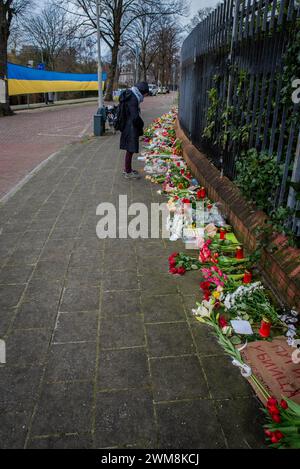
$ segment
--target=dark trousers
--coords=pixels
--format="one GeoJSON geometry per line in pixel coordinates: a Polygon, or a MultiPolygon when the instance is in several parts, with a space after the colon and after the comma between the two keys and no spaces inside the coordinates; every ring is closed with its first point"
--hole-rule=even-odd
{"type": "Polygon", "coordinates": [[[125,157],[125,172],[127,173],[131,173],[132,171],[132,161],[133,153],[127,151],[125,157]]]}

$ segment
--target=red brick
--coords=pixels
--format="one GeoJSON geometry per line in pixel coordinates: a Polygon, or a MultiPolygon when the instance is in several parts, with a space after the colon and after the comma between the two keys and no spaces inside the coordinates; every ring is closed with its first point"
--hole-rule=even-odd
{"type": "MultiPolygon", "coordinates": [[[[255,232],[256,228],[263,225],[268,218],[266,214],[260,210],[256,210],[254,206],[245,199],[233,182],[226,177],[221,178],[220,173],[214,165],[208,160],[206,156],[194,147],[187,138],[177,122],[177,135],[183,142],[183,155],[200,184],[206,187],[208,196],[213,200],[221,203],[224,213],[239,239],[243,242],[245,248],[251,252],[256,248],[259,239],[262,235],[258,236],[255,232]]],[[[277,252],[270,252],[264,248],[260,263],[262,268],[269,283],[282,299],[285,302],[290,306],[300,307],[300,267],[299,263],[300,255],[300,250],[288,247],[286,238],[282,235],[278,234],[274,234],[271,245],[279,248],[277,252]]]]}

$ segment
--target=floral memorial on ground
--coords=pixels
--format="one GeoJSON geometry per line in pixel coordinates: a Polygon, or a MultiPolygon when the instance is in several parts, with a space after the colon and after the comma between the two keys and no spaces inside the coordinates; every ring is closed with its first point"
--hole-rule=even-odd
{"type": "Polygon", "coordinates": [[[273,397],[272,392],[255,374],[244,356],[248,347],[261,341],[271,343],[275,338],[283,339],[293,353],[300,342],[300,324],[298,312],[278,303],[263,283],[255,256],[247,253],[222,214],[219,206],[208,198],[206,189],[194,178],[183,157],[181,141],[176,138],[175,125],[177,114],[176,108],[154,121],[146,130],[144,140],[144,151],[141,158],[145,164],[146,179],[162,187],[156,192],[166,197],[169,212],[167,227],[171,241],[183,240],[183,248],[181,252],[172,252],[169,257],[169,275],[199,275],[199,300],[191,312],[199,322],[211,326],[220,344],[231,358],[233,365],[239,368],[242,375],[247,378],[265,405],[266,423],[265,432],[268,443],[274,448],[300,448],[300,404],[294,396],[300,396],[300,390],[296,389],[294,395],[273,397]]]}

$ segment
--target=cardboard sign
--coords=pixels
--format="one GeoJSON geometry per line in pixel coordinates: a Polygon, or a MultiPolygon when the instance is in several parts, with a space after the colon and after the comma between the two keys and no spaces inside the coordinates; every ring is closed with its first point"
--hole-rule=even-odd
{"type": "MultiPolygon", "coordinates": [[[[252,342],[241,352],[246,363],[251,366],[253,372],[269,392],[273,396],[280,400],[284,395],[300,405],[300,363],[294,363],[292,356],[295,349],[287,345],[286,337],[277,337],[272,342],[262,341],[252,342]]],[[[253,384],[255,390],[262,401],[266,402],[257,391],[253,384]]]]}

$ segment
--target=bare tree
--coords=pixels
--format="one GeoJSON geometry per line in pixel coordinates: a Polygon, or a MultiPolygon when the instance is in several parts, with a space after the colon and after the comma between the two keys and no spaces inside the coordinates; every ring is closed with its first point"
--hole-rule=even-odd
{"type": "MultiPolygon", "coordinates": [[[[109,71],[105,98],[110,101],[112,98],[114,81],[116,76],[119,50],[126,41],[126,36],[135,21],[139,18],[143,17],[146,13],[142,7],[152,5],[152,15],[159,17],[162,13],[162,7],[164,10],[164,14],[170,14],[176,11],[183,12],[184,1],[182,0],[100,0],[101,12],[101,16],[100,20],[101,26],[101,37],[109,48],[111,52],[111,63],[109,71]]],[[[81,25],[86,28],[86,34],[93,34],[96,27],[96,0],[64,0],[61,8],[77,16],[81,21],[81,25]]]]}
{"type": "Polygon", "coordinates": [[[175,18],[164,16],[166,17],[161,17],[157,26],[155,37],[155,46],[157,51],[154,58],[153,63],[154,67],[153,68],[156,82],[160,82],[164,87],[172,82],[172,67],[178,63],[178,58],[180,47],[182,28],[175,18]]]}
{"type": "Polygon", "coordinates": [[[52,71],[55,69],[57,59],[63,52],[72,50],[72,55],[76,45],[76,36],[78,28],[78,22],[71,21],[70,17],[65,11],[58,9],[54,3],[48,2],[42,9],[42,10],[23,23],[23,29],[25,36],[25,41],[39,49],[41,52],[42,59],[52,71]]]}
{"type": "Polygon", "coordinates": [[[0,0],[0,86],[4,86],[4,92],[1,100],[0,105],[0,116],[11,115],[12,113],[9,103],[7,73],[7,68],[8,42],[13,22],[19,17],[25,14],[28,8],[32,4],[31,0],[0,0]]]}
{"type": "Polygon", "coordinates": [[[143,81],[147,81],[147,73],[158,51],[158,45],[156,39],[155,41],[157,30],[157,25],[159,18],[157,14],[157,7],[152,4],[145,4],[140,6],[140,16],[137,17],[128,30],[124,48],[125,50],[129,51],[129,56],[134,62],[136,54],[137,47],[139,51],[139,63],[141,70],[141,74],[143,81]]]}
{"type": "Polygon", "coordinates": [[[207,7],[199,9],[197,12],[186,27],[186,31],[189,33],[213,11],[215,10],[215,9],[219,4],[219,3],[214,7],[207,7]]]}

